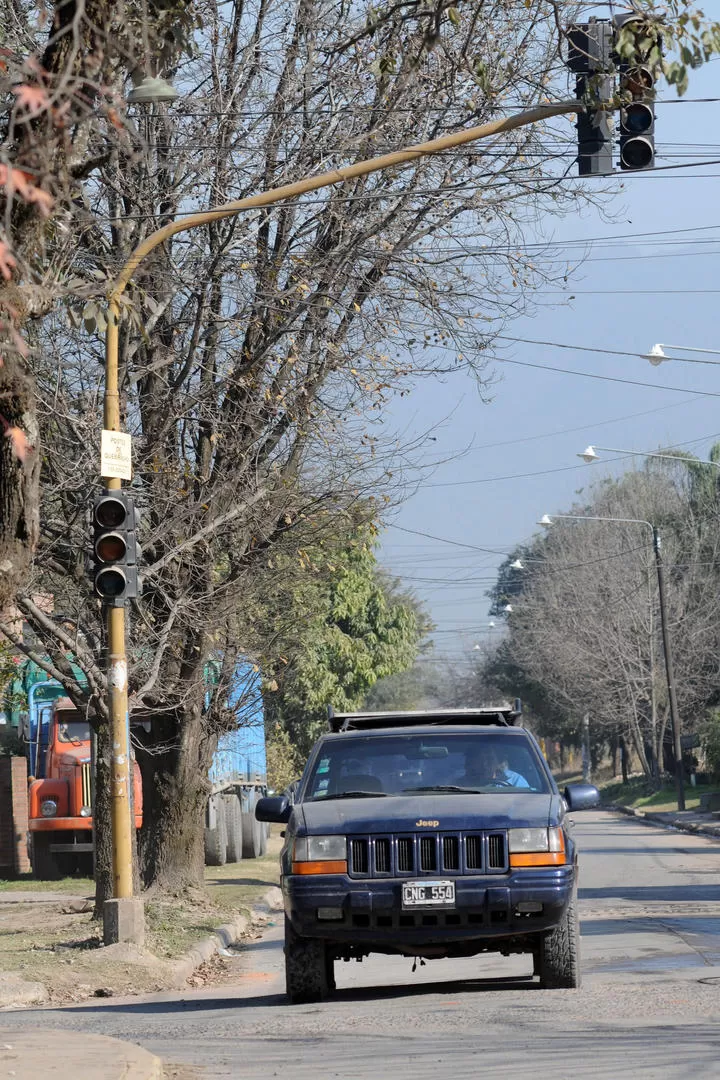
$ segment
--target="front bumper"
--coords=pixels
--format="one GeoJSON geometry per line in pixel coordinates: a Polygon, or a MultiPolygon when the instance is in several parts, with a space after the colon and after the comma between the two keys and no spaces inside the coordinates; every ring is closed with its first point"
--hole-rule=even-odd
{"type": "Polygon", "coordinates": [[[295,930],[300,935],[334,942],[401,951],[409,945],[425,945],[524,936],[550,929],[559,923],[571,899],[575,877],[574,865],[517,870],[501,876],[453,876],[456,892],[455,908],[449,909],[402,909],[402,878],[360,880],[344,875],[286,875],[283,880],[285,911],[295,930]],[[330,921],[318,918],[318,908],[342,909],[342,919],[330,921]],[[542,910],[530,913],[518,912],[518,904],[542,904],[542,910]]]}

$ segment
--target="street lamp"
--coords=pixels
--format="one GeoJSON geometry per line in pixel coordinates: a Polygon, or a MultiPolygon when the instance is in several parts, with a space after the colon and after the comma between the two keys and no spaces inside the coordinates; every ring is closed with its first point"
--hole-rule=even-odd
{"type": "MultiPolygon", "coordinates": [[[[667,619],[664,572],[659,531],[655,525],[643,519],[632,519],[583,515],[571,515],[557,514],[556,518],[578,521],[609,522],[644,525],[651,530],[658,582],[659,603],[664,657],[668,690],[675,763],[675,776],[678,810],[685,811],[685,798],[680,721],[675,688],[673,657],[667,619]]],[[[546,514],[537,523],[550,528],[554,523],[553,518],[546,514]]]]}
{"type": "Polygon", "coordinates": [[[620,454],[646,457],[677,461],[686,463],[710,465],[716,468],[720,469],[720,463],[709,460],[705,460],[699,461],[691,458],[687,458],[677,455],[667,454],[659,452],[644,452],[633,450],[605,447],[594,445],[588,445],[583,452],[576,455],[589,464],[600,460],[597,450],[620,454]]]}
{"type": "MultiPolygon", "coordinates": [[[[716,355],[720,356],[720,350],[695,348],[682,345],[661,344],[659,343],[653,345],[648,353],[640,355],[646,359],[654,366],[658,366],[664,362],[676,359],[683,359],[665,355],[664,351],[666,348],[683,351],[711,355],[716,355]]],[[[714,364],[720,363],[720,361],[700,361],[695,362],[714,364]]]]}

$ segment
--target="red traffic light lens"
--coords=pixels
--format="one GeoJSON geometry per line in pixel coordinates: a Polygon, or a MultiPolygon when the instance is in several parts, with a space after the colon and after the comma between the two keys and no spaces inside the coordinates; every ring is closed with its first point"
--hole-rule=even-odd
{"type": "Polygon", "coordinates": [[[124,573],[119,568],[108,568],[99,571],[95,578],[95,588],[98,595],[103,598],[108,599],[112,599],[120,597],[124,594],[127,584],[127,580],[124,573]]]}
{"type": "Polygon", "coordinates": [[[127,550],[126,540],[118,533],[109,533],[100,537],[95,544],[95,552],[98,559],[105,563],[111,563],[121,561],[125,557],[127,550]]]}
{"type": "Polygon", "coordinates": [[[622,74],[621,81],[621,88],[628,91],[635,97],[641,97],[647,94],[654,87],[654,79],[650,70],[645,67],[635,67],[622,74]]]}
{"type": "Polygon", "coordinates": [[[95,507],[95,520],[101,527],[108,528],[118,528],[124,524],[128,515],[128,508],[124,501],[120,499],[109,496],[100,500],[95,507]]]}

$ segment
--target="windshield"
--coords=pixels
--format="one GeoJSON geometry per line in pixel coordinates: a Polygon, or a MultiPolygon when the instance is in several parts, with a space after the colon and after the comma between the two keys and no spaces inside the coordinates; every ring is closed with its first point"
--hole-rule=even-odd
{"type": "Polygon", "coordinates": [[[494,731],[492,733],[371,735],[324,742],[312,767],[305,789],[304,799],[315,800],[348,797],[384,796],[405,794],[512,792],[550,793],[551,787],[531,739],[494,731]]]}
{"type": "Polygon", "coordinates": [[[58,718],[57,736],[59,742],[68,743],[81,743],[90,741],[90,724],[85,720],[72,720],[62,721],[58,718]]]}

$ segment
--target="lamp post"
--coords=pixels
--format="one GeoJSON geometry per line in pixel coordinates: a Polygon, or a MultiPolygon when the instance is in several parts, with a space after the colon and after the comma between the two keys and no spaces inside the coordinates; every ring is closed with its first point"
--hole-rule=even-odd
{"type": "MultiPolygon", "coordinates": [[[[657,575],[661,626],[673,741],[673,750],[675,761],[675,776],[678,810],[685,811],[685,793],[682,761],[681,728],[676,696],[673,657],[667,618],[665,583],[660,534],[656,526],[650,522],[643,519],[632,519],[583,515],[568,515],[561,514],[553,516],[560,519],[580,521],[607,522],[644,525],[651,530],[657,575]]],[[[551,527],[554,523],[553,518],[546,514],[537,523],[545,527],[551,527]]]]}
{"type": "MultiPolygon", "coordinates": [[[[564,114],[585,112],[585,104],[573,100],[540,106],[420,144],[346,166],[203,211],[190,214],[170,223],[146,237],[137,247],[110,287],[107,300],[104,412],[104,427],[111,432],[120,432],[118,347],[119,339],[120,301],[136,269],[154,249],[175,234],[250,210],[293,199],[310,192],[386,169],[400,167],[415,160],[564,114]]],[[[112,833],[114,897],[120,899],[132,897],[132,827],[129,796],[130,778],[126,651],[124,608],[107,606],[106,611],[109,660],[109,709],[113,749],[112,760],[112,833]]],[[[158,88],[145,86],[137,89],[136,100],[149,100],[149,91],[158,88]]],[[[121,479],[110,479],[107,485],[112,491],[122,488],[121,479]]]]}
{"type": "Polygon", "coordinates": [[[587,446],[583,452],[576,455],[589,464],[600,460],[597,450],[625,455],[637,456],[677,461],[684,463],[707,465],[720,469],[720,463],[709,460],[700,461],[683,457],[679,455],[666,454],[661,452],[644,452],[624,449],[604,447],[592,444],[587,446]]]}

